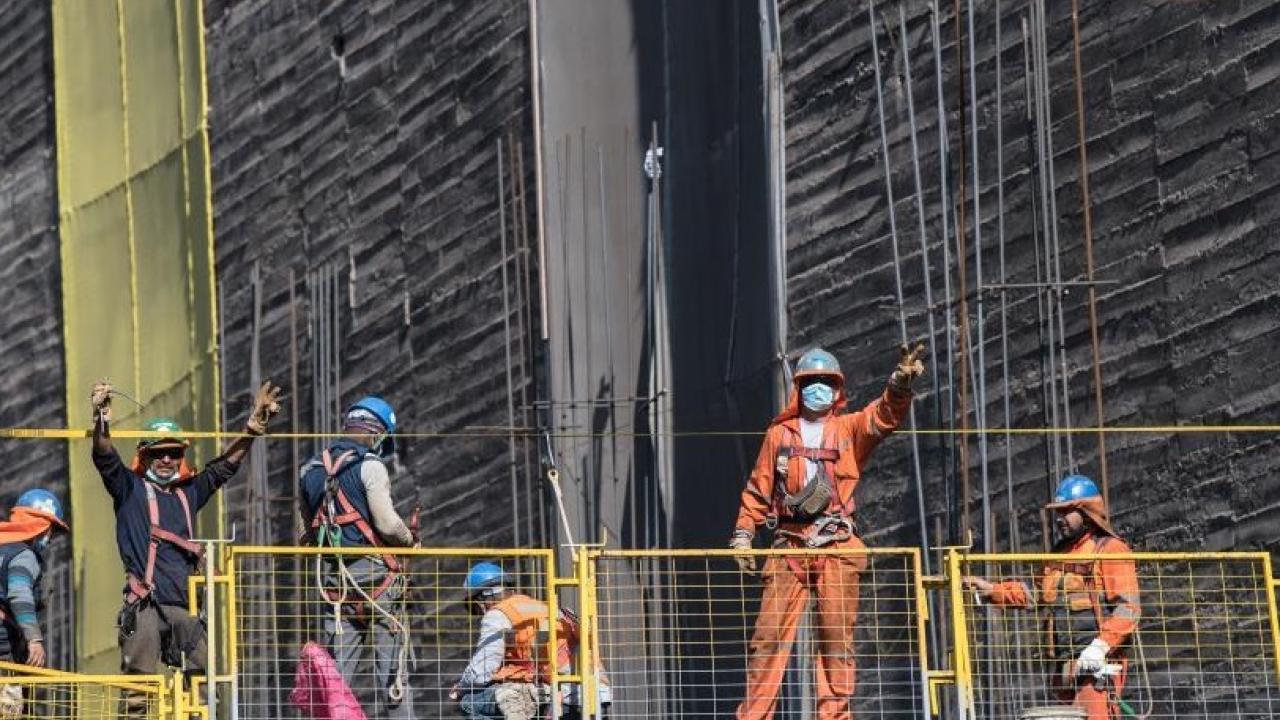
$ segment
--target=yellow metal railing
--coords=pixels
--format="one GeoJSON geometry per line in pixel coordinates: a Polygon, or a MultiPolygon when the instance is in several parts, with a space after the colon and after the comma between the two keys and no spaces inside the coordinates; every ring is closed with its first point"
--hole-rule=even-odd
{"type": "Polygon", "coordinates": [[[39,718],[50,720],[115,720],[119,718],[135,718],[145,720],[169,720],[176,717],[173,694],[170,681],[162,676],[92,675],[33,668],[0,661],[0,720],[39,718]]]}
{"type": "Polygon", "coordinates": [[[920,717],[928,714],[926,620],[927,614],[918,549],[876,549],[872,550],[762,550],[752,552],[761,574],[742,573],[734,559],[742,553],[728,550],[592,551],[590,584],[596,596],[594,624],[599,624],[598,643],[592,648],[608,677],[613,718],[668,717],[729,717],[740,708],[753,714],[771,708],[829,716],[837,707],[850,706],[857,717],[920,717]]]}
{"type": "Polygon", "coordinates": [[[1275,585],[1270,556],[1265,553],[1140,553],[1116,555],[1017,554],[988,555],[951,553],[948,565],[958,697],[964,716],[995,720],[1017,719],[1034,707],[1069,705],[1089,709],[1089,717],[1161,719],[1190,717],[1269,718],[1280,714],[1280,627],[1277,623],[1275,585]],[[1103,670],[1089,673],[1078,666],[1079,655],[1099,632],[1099,617],[1114,643],[1103,670]],[[989,598],[965,588],[963,577],[982,576],[1013,592],[989,598]],[[1126,574],[1136,578],[1136,589],[1127,600],[1111,591],[1126,574]]]}
{"type": "MultiPolygon", "coordinates": [[[[392,716],[397,709],[408,704],[417,718],[457,715],[456,703],[448,695],[477,647],[481,615],[467,597],[464,584],[470,566],[483,560],[501,565],[507,577],[506,588],[546,603],[548,610],[538,641],[554,649],[560,641],[549,609],[569,602],[576,608],[582,593],[574,592],[575,578],[558,579],[553,572],[553,551],[501,549],[382,549],[402,566],[392,584],[382,587],[388,573],[381,555],[370,555],[367,548],[233,547],[230,552],[231,604],[230,666],[237,686],[236,711],[240,720],[253,720],[289,716],[308,717],[310,698],[294,692],[302,652],[311,642],[324,650],[369,718],[392,716]]],[[[556,668],[549,680],[560,683],[577,678],[556,668]]]]}
{"type": "MultiPolygon", "coordinates": [[[[859,718],[940,717],[1014,720],[1033,708],[1073,703],[1052,668],[1062,655],[1044,627],[1045,605],[995,606],[965,587],[966,575],[1023,585],[1034,599],[1045,570],[1066,557],[1046,554],[980,555],[951,549],[939,575],[925,576],[918,549],[751,551],[763,574],[743,573],[732,550],[618,551],[579,547],[563,573],[555,572],[555,551],[464,548],[385,550],[404,563],[399,590],[379,598],[382,609],[355,606],[381,582],[367,548],[231,547],[216,578],[231,620],[220,646],[228,653],[220,681],[232,690],[237,718],[309,717],[292,692],[302,649],[311,641],[340,658],[355,699],[369,718],[392,717],[388,670],[402,639],[408,641],[406,695],[416,717],[457,716],[459,709],[449,693],[475,649],[480,620],[463,587],[468,567],[483,560],[503,566],[510,587],[548,605],[539,644],[561,646],[550,608],[567,607],[579,615],[572,665],[556,666],[543,702],[557,702],[568,713],[628,718],[731,716],[744,704],[782,716],[835,716],[847,710],[859,718]],[[338,556],[352,572],[345,602],[331,595],[340,588],[338,556]]],[[[1280,630],[1271,560],[1265,553],[1139,553],[1123,557],[1136,572],[1141,613],[1124,659],[1124,687],[1114,695],[1120,716],[1157,720],[1178,717],[1262,718],[1280,711],[1280,630]]],[[[1070,556],[1083,567],[1104,557],[1070,556]]]]}

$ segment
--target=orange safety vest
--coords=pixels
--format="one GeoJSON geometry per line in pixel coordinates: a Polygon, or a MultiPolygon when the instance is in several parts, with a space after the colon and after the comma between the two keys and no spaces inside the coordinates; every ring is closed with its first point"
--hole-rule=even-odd
{"type": "MultiPolygon", "coordinates": [[[[494,608],[506,616],[513,629],[505,645],[503,664],[493,676],[492,683],[515,682],[523,683],[547,682],[550,676],[547,648],[537,648],[538,632],[546,629],[549,614],[547,605],[526,595],[514,594],[499,602],[494,608]]],[[[573,648],[577,645],[578,625],[570,615],[562,611],[557,621],[557,646],[556,661],[559,668],[566,671],[571,665],[573,648]]]]}

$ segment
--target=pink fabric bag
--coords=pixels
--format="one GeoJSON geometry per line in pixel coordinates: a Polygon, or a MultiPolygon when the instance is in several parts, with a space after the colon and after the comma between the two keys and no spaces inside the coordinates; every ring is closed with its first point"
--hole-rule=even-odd
{"type": "Polygon", "coordinates": [[[300,710],[316,720],[368,720],[366,715],[339,671],[334,660],[323,647],[314,642],[307,642],[301,652],[295,674],[294,687],[290,694],[290,702],[300,710]]]}

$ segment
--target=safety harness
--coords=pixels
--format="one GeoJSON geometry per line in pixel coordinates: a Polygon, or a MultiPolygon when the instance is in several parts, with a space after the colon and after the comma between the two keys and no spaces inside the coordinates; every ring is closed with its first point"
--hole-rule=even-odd
{"type": "MultiPolygon", "coordinates": [[[[402,564],[395,556],[383,554],[380,558],[387,570],[378,586],[370,592],[365,591],[352,575],[342,555],[333,558],[337,565],[338,591],[332,591],[325,584],[324,557],[316,557],[316,585],[333,608],[335,632],[342,633],[341,613],[344,605],[356,616],[379,614],[391,625],[398,637],[395,677],[387,689],[388,697],[398,704],[405,696],[411,666],[416,665],[409,639],[408,630],[397,616],[383,607],[378,599],[401,579],[402,564]],[[357,599],[348,599],[348,589],[354,592],[357,599]]],[[[318,546],[340,547],[344,526],[354,525],[370,546],[381,547],[385,544],[343,491],[338,480],[341,473],[353,463],[363,462],[363,457],[350,450],[344,451],[335,459],[328,448],[320,456],[326,475],[324,496],[310,525],[318,546]]]]}
{"type": "MultiPolygon", "coordinates": [[[[319,546],[337,547],[341,545],[343,526],[353,525],[371,546],[380,547],[384,544],[365,518],[355,507],[338,483],[338,477],[352,461],[361,462],[363,458],[357,458],[354,451],[347,450],[334,459],[327,448],[320,456],[326,473],[325,496],[310,524],[319,546]]],[[[380,555],[381,559],[388,569],[381,583],[368,595],[375,600],[399,579],[402,565],[394,555],[380,555]]],[[[339,602],[338,594],[325,590],[330,602],[339,602]]]]}
{"type": "MultiPolygon", "coordinates": [[[[1105,609],[1102,602],[1105,586],[1101,571],[1101,560],[1096,559],[1083,562],[1059,561],[1045,565],[1045,574],[1057,572],[1054,600],[1049,602],[1046,620],[1050,656],[1056,656],[1062,649],[1057,647],[1061,639],[1055,626],[1060,614],[1065,613],[1069,616],[1076,613],[1090,612],[1094,625],[1083,628],[1084,635],[1095,635],[1100,632],[1105,618],[1105,609]],[[1067,588],[1072,576],[1081,578],[1080,589],[1067,588]]],[[[1095,685],[1108,696],[1111,715],[1117,717],[1121,714],[1136,718],[1147,718],[1151,712],[1140,713],[1121,698],[1115,684],[1124,684],[1129,672],[1129,658],[1122,653],[1118,658],[1118,671],[1110,674],[1101,674],[1095,678],[1095,685]]],[[[1074,660],[1066,660],[1062,665],[1060,681],[1064,687],[1070,687],[1074,682],[1076,672],[1074,660]]],[[[1107,546],[1115,539],[1110,534],[1094,539],[1090,554],[1105,554],[1107,546]]],[[[1074,636],[1079,628],[1067,617],[1068,628],[1063,634],[1070,649],[1080,644],[1074,636]]],[[[1138,628],[1135,623],[1132,643],[1141,656],[1142,650],[1138,628]]]]}
{"type": "Polygon", "coordinates": [[[826,464],[838,461],[839,451],[828,447],[812,448],[794,444],[779,448],[778,458],[799,457],[819,464],[817,472],[797,494],[787,494],[784,482],[775,482],[771,511],[766,517],[766,527],[774,530],[777,537],[793,540],[813,549],[849,540],[857,534],[854,501],[852,495],[846,503],[841,503],[826,464]]]}
{"type": "Polygon", "coordinates": [[[204,561],[204,546],[189,539],[193,532],[193,524],[190,503],[185,493],[178,489],[170,493],[177,497],[183,509],[187,530],[188,538],[184,538],[160,526],[160,515],[157,491],[151,482],[144,481],[149,519],[149,545],[143,579],[131,573],[127,573],[128,591],[126,602],[131,604],[151,596],[154,589],[154,573],[157,556],[161,541],[170,543],[183,552],[193,557],[198,565],[204,561]]]}

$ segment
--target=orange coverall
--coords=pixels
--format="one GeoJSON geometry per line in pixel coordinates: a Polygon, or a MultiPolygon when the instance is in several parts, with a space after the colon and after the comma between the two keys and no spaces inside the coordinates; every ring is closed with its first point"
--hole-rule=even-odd
{"type": "MultiPolygon", "coordinates": [[[[821,720],[849,720],[855,677],[854,631],[859,598],[859,575],[866,566],[865,556],[804,559],[772,557],[764,564],[761,607],[749,647],[746,696],[735,713],[740,720],[769,720],[774,714],[778,692],[788,661],[800,617],[812,591],[817,593],[818,616],[817,707],[821,720]]],[[[838,450],[838,459],[824,462],[836,494],[829,510],[853,518],[855,490],[869,456],[882,439],[895,430],[907,413],[912,394],[891,388],[858,412],[836,415],[845,405],[843,382],[823,429],[822,447],[838,450]]],[[[767,431],[757,461],[742,495],[736,529],[752,532],[771,516],[778,518],[780,531],[800,532],[809,522],[788,522],[781,508],[781,492],[798,493],[806,483],[806,459],[793,453],[788,459],[785,488],[775,487],[778,451],[789,446],[802,446],[797,382],[787,408],[775,419],[767,431]]],[[[780,534],[774,538],[774,548],[803,548],[804,542],[780,534]]],[[[855,535],[827,546],[834,549],[865,548],[863,541],[855,535]]]]}
{"type": "MultiPolygon", "coordinates": [[[[1033,594],[1022,581],[1007,581],[994,584],[991,600],[992,605],[1025,608],[1035,606],[1047,611],[1053,657],[1057,662],[1049,680],[1059,698],[1085,710],[1089,720],[1106,720],[1119,717],[1117,709],[1108,697],[1107,685],[1118,699],[1123,689],[1127,668],[1122,647],[1136,629],[1141,613],[1138,582],[1134,562],[1130,560],[1108,560],[1095,562],[1072,563],[1068,561],[1046,565],[1038,581],[1038,595],[1033,594]],[[1126,668],[1118,675],[1109,677],[1103,687],[1093,676],[1080,676],[1069,682],[1063,680],[1074,676],[1073,672],[1063,672],[1065,663],[1073,661],[1096,636],[1112,647],[1108,657],[1126,668]]],[[[1105,533],[1087,533],[1058,549],[1065,554],[1130,554],[1132,549],[1121,540],[1105,533]]]]}

